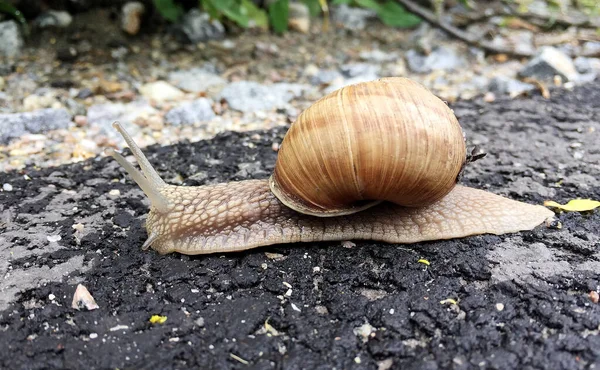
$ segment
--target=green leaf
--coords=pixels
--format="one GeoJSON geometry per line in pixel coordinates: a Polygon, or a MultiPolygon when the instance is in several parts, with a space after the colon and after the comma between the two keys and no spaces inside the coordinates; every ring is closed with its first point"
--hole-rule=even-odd
{"type": "Polygon", "coordinates": [[[288,24],[289,0],[277,0],[269,5],[269,16],[274,30],[278,33],[284,33],[287,29],[288,24]]]}
{"type": "Polygon", "coordinates": [[[213,0],[213,5],[221,11],[225,17],[233,21],[240,26],[244,28],[248,28],[250,17],[249,19],[248,10],[239,3],[232,1],[227,1],[213,0]]]}
{"type": "Polygon", "coordinates": [[[321,12],[321,5],[319,4],[319,0],[303,0],[303,3],[308,7],[311,18],[312,17],[318,16],[321,12]]]}
{"type": "Polygon", "coordinates": [[[370,9],[374,10],[378,12],[382,9],[382,5],[376,1],[374,0],[355,0],[355,3],[364,8],[370,9]]]}
{"type": "Polygon", "coordinates": [[[210,2],[213,7],[219,11],[222,12],[228,9],[230,9],[240,4],[235,0],[205,0],[209,2],[210,2]]]}
{"type": "Polygon", "coordinates": [[[403,7],[394,1],[389,1],[382,5],[378,11],[378,15],[383,23],[389,26],[397,27],[402,28],[411,28],[421,23],[422,20],[417,16],[409,12],[403,7]]]}
{"type": "Polygon", "coordinates": [[[212,19],[219,19],[221,18],[221,14],[217,8],[213,5],[211,0],[200,0],[200,4],[203,10],[207,12],[212,19]]]}
{"type": "Polygon", "coordinates": [[[344,4],[349,5],[354,1],[352,0],[333,0],[332,5],[340,5],[344,4]]]}
{"type": "Polygon", "coordinates": [[[171,22],[175,22],[181,17],[183,13],[183,9],[180,4],[176,4],[173,0],[153,0],[153,3],[158,12],[160,13],[163,18],[171,22]]]}
{"type": "Polygon", "coordinates": [[[251,22],[255,23],[248,26],[253,26],[264,29],[268,29],[268,17],[265,11],[259,8],[250,0],[241,0],[241,6],[246,9],[246,11],[251,22]]]}

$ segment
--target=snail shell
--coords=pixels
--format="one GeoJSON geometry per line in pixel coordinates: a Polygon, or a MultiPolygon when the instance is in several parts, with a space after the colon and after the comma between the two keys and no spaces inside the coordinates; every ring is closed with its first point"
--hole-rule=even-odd
{"type": "Polygon", "coordinates": [[[452,190],[466,158],[466,151],[463,132],[452,110],[442,101],[421,85],[406,78],[386,78],[345,87],[322,98],[302,113],[291,126],[282,143],[274,171],[270,179],[270,187],[275,196],[288,207],[305,214],[326,217],[355,213],[385,200],[407,207],[418,207],[430,204],[442,198],[452,190]]]}

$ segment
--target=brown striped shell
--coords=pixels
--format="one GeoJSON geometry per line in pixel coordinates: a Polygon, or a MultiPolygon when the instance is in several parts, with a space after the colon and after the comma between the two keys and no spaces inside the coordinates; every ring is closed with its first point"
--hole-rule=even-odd
{"type": "Polygon", "coordinates": [[[289,207],[304,214],[326,217],[355,213],[382,201],[389,201],[406,207],[418,207],[430,204],[446,195],[455,186],[458,175],[465,161],[466,151],[462,130],[451,108],[421,85],[406,78],[385,78],[344,87],[327,95],[305,110],[291,126],[281,145],[274,172],[269,181],[271,189],[277,198],[289,207]]]}

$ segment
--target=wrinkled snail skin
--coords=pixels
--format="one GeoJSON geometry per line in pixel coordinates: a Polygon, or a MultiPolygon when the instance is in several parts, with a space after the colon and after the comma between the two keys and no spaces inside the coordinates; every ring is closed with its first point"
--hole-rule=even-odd
{"type": "Polygon", "coordinates": [[[125,139],[140,167],[141,172],[114,150],[107,150],[130,175],[149,198],[151,206],[146,222],[148,237],[142,249],[151,248],[162,254],[177,252],[190,255],[239,251],[274,244],[342,240],[372,240],[397,244],[457,238],[481,234],[503,234],[532,229],[554,215],[548,208],[515,201],[484,191],[456,185],[456,178],[466,159],[462,130],[451,111],[436,97],[421,86],[406,79],[397,78],[374,81],[342,89],[346,94],[332,93],[304,112],[291,127],[282,144],[273,176],[269,179],[243,181],[193,187],[168,185],[163,181],[133,140],[118,122],[113,125],[125,139]],[[378,152],[378,146],[363,145],[351,130],[364,131],[392,152],[378,152]],[[327,139],[319,120],[342,125],[342,129],[327,139]],[[335,138],[344,143],[339,162],[324,149],[334,144],[335,138]],[[392,125],[393,137],[409,136],[404,143],[385,142],[387,134],[381,124],[392,125]],[[323,178],[333,179],[336,173],[342,177],[340,185],[317,184],[323,178]],[[291,170],[279,161],[281,157],[289,157],[298,170],[291,170]],[[345,108],[351,101],[341,104],[347,98],[358,99],[360,108],[345,108]],[[386,202],[390,196],[407,199],[409,204],[386,202]],[[392,158],[392,164],[380,164],[374,155],[392,158]],[[347,204],[340,201],[339,193],[348,191],[350,199],[347,204]],[[294,159],[305,155],[310,158],[308,162],[294,163],[294,159]],[[383,189],[384,196],[372,195],[373,187],[383,189]],[[324,147],[307,144],[305,140],[318,140],[324,147]],[[289,188],[307,185],[297,195],[289,188]],[[379,116],[376,124],[367,119],[369,114],[379,116]],[[387,185],[400,182],[397,190],[388,190],[387,185]],[[290,136],[300,140],[301,145],[295,148],[290,136]],[[352,114],[340,113],[339,109],[349,109],[352,114]],[[350,121],[353,116],[358,117],[351,128],[350,121]],[[332,194],[321,194],[328,187],[332,194]],[[419,145],[412,145],[415,136],[419,145]],[[405,163],[410,163],[410,168],[404,169],[405,163]],[[422,197],[416,204],[412,200],[422,197]]]}
{"type": "Polygon", "coordinates": [[[365,211],[349,215],[325,218],[301,214],[283,205],[270,191],[266,180],[248,180],[238,182],[198,187],[166,186],[159,190],[171,205],[167,213],[162,213],[153,208],[145,222],[153,249],[162,254],[173,252],[185,254],[202,254],[239,251],[267,245],[286,243],[365,239],[398,244],[463,237],[478,234],[501,234],[533,229],[553,213],[544,207],[521,203],[487,192],[458,185],[445,197],[431,205],[419,208],[408,208],[385,202],[365,211]]]}

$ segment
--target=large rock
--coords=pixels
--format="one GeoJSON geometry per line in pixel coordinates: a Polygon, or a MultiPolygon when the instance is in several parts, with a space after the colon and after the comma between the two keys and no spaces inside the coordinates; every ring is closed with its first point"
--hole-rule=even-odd
{"type": "Polygon", "coordinates": [[[165,115],[165,119],[166,123],[177,126],[186,125],[191,125],[199,122],[208,121],[215,117],[215,114],[212,108],[211,100],[204,98],[200,98],[191,102],[184,103],[179,106],[172,109],[165,115]]]}
{"type": "Polygon", "coordinates": [[[289,8],[288,25],[289,29],[303,33],[308,33],[310,29],[310,13],[309,9],[307,5],[299,2],[300,3],[290,3],[289,8]]]}
{"type": "Polygon", "coordinates": [[[454,70],[466,66],[466,61],[464,57],[459,55],[451,48],[440,46],[441,47],[434,48],[430,54],[426,55],[421,54],[413,49],[409,50],[406,54],[406,59],[409,69],[417,73],[428,73],[434,70],[454,70]]]}
{"type": "Polygon", "coordinates": [[[504,76],[498,76],[491,80],[488,87],[489,91],[502,95],[507,94],[514,97],[526,92],[533,91],[535,88],[535,86],[515,79],[504,76]]]}
{"type": "Polygon", "coordinates": [[[126,104],[122,103],[110,103],[98,104],[90,106],[87,111],[87,119],[89,124],[97,126],[105,133],[114,138],[119,138],[119,136],[111,126],[113,122],[118,121],[124,125],[131,132],[139,127],[133,123],[136,119],[151,116],[159,112],[146,101],[141,100],[131,102],[126,104]]]}
{"type": "Polygon", "coordinates": [[[292,99],[301,95],[307,88],[306,85],[282,83],[270,85],[262,85],[258,83],[249,81],[239,81],[230,84],[224,88],[221,94],[221,98],[227,101],[231,108],[243,112],[248,112],[265,111],[283,107],[292,99]]]}
{"type": "Polygon", "coordinates": [[[67,28],[72,22],[72,17],[70,13],[63,11],[50,10],[41,14],[36,18],[35,23],[39,28],[67,28]]]}
{"type": "Polygon", "coordinates": [[[164,81],[156,81],[154,82],[146,83],[139,88],[140,93],[145,97],[156,102],[160,102],[171,101],[180,99],[185,95],[182,91],[168,83],[164,81]]]}
{"type": "Polygon", "coordinates": [[[138,1],[130,1],[123,5],[121,12],[121,29],[125,32],[131,35],[136,35],[139,31],[142,21],[142,17],[145,12],[145,8],[144,4],[138,1]]]}
{"type": "Polygon", "coordinates": [[[531,77],[541,80],[552,81],[555,76],[560,76],[565,81],[573,81],[578,79],[578,74],[574,64],[570,57],[553,47],[543,47],[540,51],[534,58],[530,60],[527,64],[519,73],[520,76],[525,77],[531,77]]]}
{"type": "Polygon", "coordinates": [[[11,21],[0,22],[0,56],[13,57],[19,55],[24,45],[24,42],[22,37],[20,31],[18,24],[14,21],[10,20],[11,21]]]}
{"type": "Polygon", "coordinates": [[[227,81],[208,68],[192,68],[194,69],[171,72],[168,77],[169,81],[181,89],[190,92],[205,92],[214,87],[225,85],[227,81]]]}
{"type": "Polygon", "coordinates": [[[52,130],[66,128],[71,124],[71,115],[64,109],[43,109],[31,112],[18,113],[0,114],[0,143],[7,144],[10,139],[19,137],[25,134],[31,133],[33,134],[46,132],[52,130]]]}
{"type": "Polygon", "coordinates": [[[194,8],[185,15],[181,24],[180,28],[187,38],[189,42],[194,43],[202,42],[204,41],[223,38],[225,34],[225,27],[217,20],[211,20],[209,15],[200,11],[199,9],[194,8]]]}

